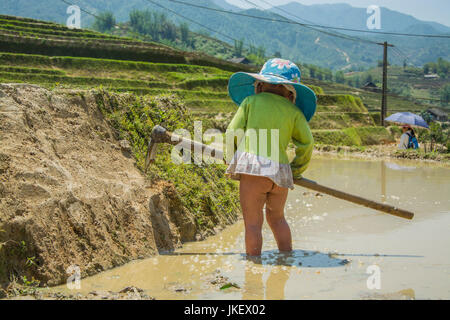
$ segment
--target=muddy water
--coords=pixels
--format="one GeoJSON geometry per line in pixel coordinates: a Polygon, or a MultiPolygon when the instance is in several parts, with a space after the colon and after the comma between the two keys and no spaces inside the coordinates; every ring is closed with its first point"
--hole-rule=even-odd
{"type": "Polygon", "coordinates": [[[148,294],[159,299],[359,299],[370,298],[393,299],[420,299],[439,298],[450,299],[450,168],[414,162],[346,160],[315,158],[305,176],[326,185],[401,207],[416,213],[415,218],[411,221],[388,215],[326,196],[321,196],[299,187],[290,192],[286,209],[286,215],[292,231],[295,251],[290,255],[279,255],[272,234],[266,223],[263,230],[264,243],[262,259],[247,261],[244,255],[243,221],[239,222],[205,241],[185,244],[183,248],[175,252],[162,254],[156,257],[132,262],[124,266],[81,280],[81,290],[69,290],[64,286],[57,289],[72,293],[80,292],[86,294],[91,291],[116,291],[131,285],[144,289],[148,294]],[[240,288],[219,289],[226,282],[234,282],[240,288]],[[217,283],[217,275],[227,279],[217,283]]]}

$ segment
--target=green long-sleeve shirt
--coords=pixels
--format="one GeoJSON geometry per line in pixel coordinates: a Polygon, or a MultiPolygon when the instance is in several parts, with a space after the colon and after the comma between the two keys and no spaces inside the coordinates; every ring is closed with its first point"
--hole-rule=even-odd
{"type": "Polygon", "coordinates": [[[306,169],[310,161],[313,149],[313,137],[307,121],[300,109],[287,99],[281,96],[266,92],[247,97],[241,104],[229,125],[227,129],[227,134],[234,131],[241,129],[245,132],[245,140],[238,144],[237,150],[258,155],[282,164],[289,164],[288,157],[286,151],[291,138],[296,148],[295,151],[296,156],[292,162],[291,167],[294,179],[300,179],[301,175],[306,169]],[[264,142],[264,132],[258,129],[267,129],[267,143],[264,142]],[[279,143],[276,149],[277,134],[271,129],[278,129],[279,143]],[[257,132],[257,144],[252,132],[257,132]],[[271,145],[275,142],[273,150],[271,145]]]}

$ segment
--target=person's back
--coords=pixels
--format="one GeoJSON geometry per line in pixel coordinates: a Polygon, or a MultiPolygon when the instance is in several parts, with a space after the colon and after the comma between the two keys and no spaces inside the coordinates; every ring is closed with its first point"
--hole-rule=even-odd
{"type": "Polygon", "coordinates": [[[244,114],[245,124],[239,123],[235,120],[230,123],[228,130],[233,129],[237,129],[245,127],[246,133],[246,139],[245,144],[240,144],[239,150],[266,157],[274,161],[284,164],[288,164],[289,162],[286,150],[292,137],[296,138],[298,135],[302,134],[306,137],[297,137],[312,147],[313,139],[306,120],[302,112],[292,103],[282,96],[267,92],[261,93],[247,97],[241,105],[241,110],[244,114]],[[271,154],[273,140],[278,142],[278,154],[271,154]],[[262,155],[261,144],[262,142],[266,143],[267,154],[262,155]],[[278,133],[279,140],[272,136],[273,130],[278,133]],[[252,140],[252,134],[257,133],[258,140],[252,140]],[[260,141],[265,138],[267,141],[260,141]],[[253,132],[248,129],[254,129],[253,132]],[[261,129],[267,131],[260,131],[261,129]]]}
{"type": "Polygon", "coordinates": [[[398,147],[398,149],[408,149],[409,140],[409,136],[406,132],[401,135],[400,140],[398,147]]]}
{"type": "Polygon", "coordinates": [[[398,149],[408,149],[410,146],[411,135],[410,130],[412,130],[408,125],[404,125],[403,127],[402,125],[402,132],[403,132],[400,138],[400,143],[399,141],[398,149]]]}
{"type": "Polygon", "coordinates": [[[293,189],[293,178],[299,179],[308,166],[313,148],[313,138],[308,123],[316,110],[316,97],[313,91],[300,83],[300,71],[296,65],[287,60],[273,59],[266,62],[259,74],[237,72],[230,79],[228,87],[231,98],[239,107],[227,129],[227,152],[236,150],[226,172],[232,179],[240,180],[240,199],[244,222],[246,251],[248,255],[260,255],[262,246],[262,226],[264,219],[263,208],[265,207],[266,219],[274,235],[280,251],[292,251],[292,242],[290,229],[284,215],[284,208],[289,188],[293,189]],[[291,164],[289,162],[286,150],[291,139],[295,146],[295,157],[291,164]],[[228,146],[230,140],[238,146],[228,146]]]}
{"type": "Polygon", "coordinates": [[[419,147],[418,141],[415,134],[413,129],[411,127],[407,132],[409,140],[408,141],[408,149],[418,149],[419,147]]]}

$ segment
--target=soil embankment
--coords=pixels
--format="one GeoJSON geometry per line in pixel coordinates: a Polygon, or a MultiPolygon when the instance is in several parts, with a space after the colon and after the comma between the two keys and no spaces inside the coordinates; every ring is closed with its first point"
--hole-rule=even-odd
{"type": "MultiPolygon", "coordinates": [[[[0,85],[0,283],[5,285],[13,278],[26,276],[28,280],[35,278],[43,285],[54,285],[65,282],[68,277],[67,270],[72,265],[79,265],[83,277],[123,264],[131,260],[156,254],[163,250],[171,250],[180,246],[182,242],[202,237],[206,234],[199,225],[198,218],[184,205],[174,185],[162,179],[149,179],[144,176],[136,164],[134,143],[123,140],[120,133],[110,124],[99,104],[99,95],[93,91],[82,94],[58,94],[36,86],[22,84],[0,85]]],[[[215,221],[218,226],[235,221],[235,213],[226,219],[215,221]]]]}

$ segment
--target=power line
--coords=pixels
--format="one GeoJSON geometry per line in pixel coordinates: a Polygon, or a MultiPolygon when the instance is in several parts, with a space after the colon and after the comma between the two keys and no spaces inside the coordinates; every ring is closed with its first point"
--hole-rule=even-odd
{"type": "MultiPolygon", "coordinates": [[[[63,0],[60,0],[64,3],[71,6],[75,5],[79,7],[80,9],[80,11],[85,12],[85,13],[94,17],[101,20],[104,20],[104,18],[97,15],[89,11],[82,8],[77,4],[73,4],[67,1],[63,0]]],[[[117,24],[114,25],[117,26],[117,24]]]]}
{"type": "Polygon", "coordinates": [[[239,41],[221,32],[208,27],[196,21],[178,13],[177,12],[162,5],[151,0],[146,0],[149,2],[156,6],[157,6],[170,12],[192,23],[200,26],[214,33],[216,33],[223,36],[230,40],[235,41],[239,41]]]}
{"type": "MultiPolygon", "coordinates": [[[[229,36],[218,31],[212,29],[189,18],[186,17],[172,10],[161,5],[150,0],[146,0],[153,4],[173,13],[174,14],[181,17],[210,31],[221,35],[231,40],[236,41],[238,41],[237,40],[229,36]]],[[[85,9],[84,9],[77,4],[74,4],[77,5],[80,9],[80,11],[85,12],[85,13],[94,17],[101,20],[104,20],[104,18],[93,13],[85,9]]],[[[59,0],[61,1],[68,5],[73,5],[75,5],[71,3],[65,0],[59,0]]],[[[118,24],[114,24],[114,26],[119,26],[118,24]]]]}
{"type": "MultiPolygon", "coordinates": [[[[363,42],[371,44],[379,44],[377,43],[369,40],[363,39],[353,36],[345,35],[341,33],[336,33],[326,32],[322,30],[311,27],[309,27],[309,28],[318,32],[321,32],[331,36],[333,36],[341,38],[348,40],[357,41],[363,42]]],[[[283,12],[297,19],[305,21],[305,22],[310,24],[314,24],[315,23],[308,20],[302,18],[297,15],[293,14],[282,8],[278,7],[272,7],[279,11],[283,12]]],[[[268,2],[264,0],[259,0],[262,2],[270,6],[272,5],[268,2]]],[[[242,0],[246,2],[251,2],[247,0],[242,0]]]]}
{"type": "Polygon", "coordinates": [[[400,48],[396,47],[394,49],[408,61],[410,60],[409,57],[410,55],[404,53],[400,48]]]}
{"type": "MultiPolygon", "coordinates": [[[[155,2],[151,0],[145,0],[153,4],[170,12],[178,16],[204,28],[214,33],[216,33],[223,36],[230,40],[235,41],[233,42],[237,43],[241,41],[221,32],[213,29],[198,22],[185,16],[180,14],[175,11],[155,2]]],[[[246,49],[250,49],[252,48],[244,43],[243,44],[248,48],[246,49]]]]}
{"type": "Polygon", "coordinates": [[[273,22],[278,22],[283,23],[294,24],[311,27],[348,31],[375,34],[393,35],[402,36],[420,37],[437,38],[450,38],[450,35],[441,35],[419,34],[414,34],[404,33],[373,31],[364,30],[348,28],[340,27],[327,26],[315,24],[309,24],[301,23],[296,21],[288,20],[282,20],[270,18],[251,15],[240,12],[236,12],[220,9],[215,8],[211,8],[206,6],[189,3],[183,1],[177,0],[166,0],[168,1],[202,9],[218,12],[234,15],[247,17],[273,22]]]}
{"type": "MultiPolygon", "coordinates": [[[[392,50],[392,54],[393,52],[397,57],[398,58],[402,61],[405,61],[406,60],[404,56],[399,53],[398,51],[394,50],[392,50]]],[[[395,48],[396,47],[392,48],[395,49],[395,48]]]]}

